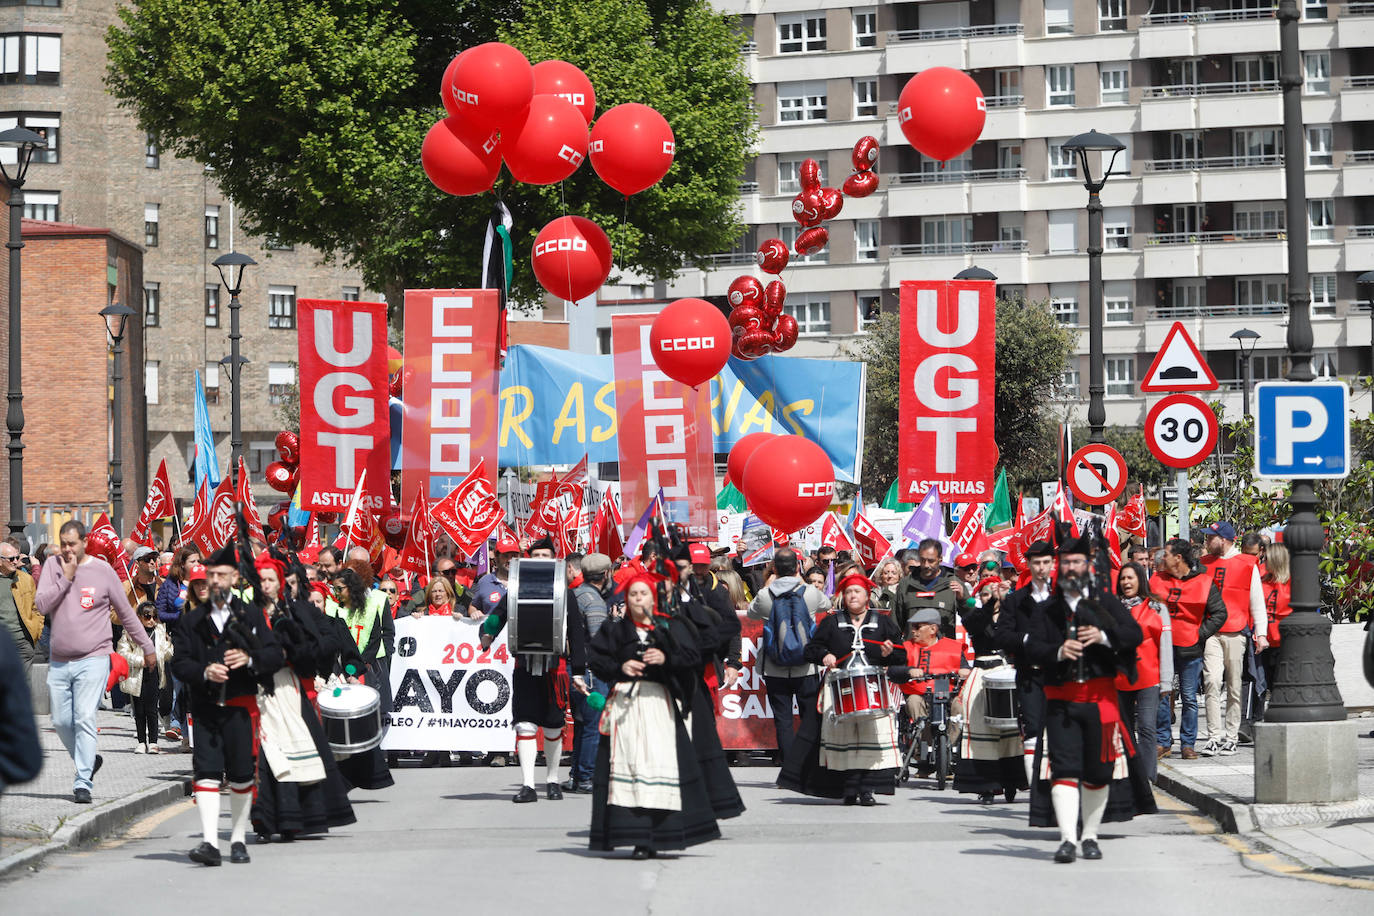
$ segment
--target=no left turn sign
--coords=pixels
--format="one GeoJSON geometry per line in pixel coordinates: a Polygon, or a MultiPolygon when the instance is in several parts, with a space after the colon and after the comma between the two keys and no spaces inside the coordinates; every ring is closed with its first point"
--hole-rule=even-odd
{"type": "Polygon", "coordinates": [[[1125,460],[1119,452],[1109,446],[1098,444],[1091,444],[1076,451],[1070,459],[1066,474],[1068,488],[1078,500],[1091,505],[1103,505],[1115,501],[1124,490],[1127,478],[1127,469],[1125,460]]]}
{"type": "Polygon", "coordinates": [[[1160,400],[1148,412],[1145,425],[1146,443],[1151,452],[1164,464],[1179,469],[1190,468],[1202,462],[1214,448],[1218,437],[1218,429],[1215,416],[1210,407],[1198,397],[1188,394],[1173,394],[1160,400]]]}

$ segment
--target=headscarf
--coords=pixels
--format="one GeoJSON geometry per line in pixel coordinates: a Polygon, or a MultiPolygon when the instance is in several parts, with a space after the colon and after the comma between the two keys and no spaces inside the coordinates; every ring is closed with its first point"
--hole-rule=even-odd
{"type": "Polygon", "coordinates": [[[267,569],[271,569],[276,573],[280,587],[285,590],[286,582],[286,568],[283,562],[272,557],[265,552],[260,554],[255,558],[254,566],[260,573],[267,569]]]}
{"type": "Polygon", "coordinates": [[[632,560],[615,573],[614,580],[618,591],[626,595],[630,586],[638,581],[647,584],[651,592],[653,604],[653,613],[658,615],[657,600],[657,583],[670,580],[667,577],[646,568],[640,560],[632,560]]]}

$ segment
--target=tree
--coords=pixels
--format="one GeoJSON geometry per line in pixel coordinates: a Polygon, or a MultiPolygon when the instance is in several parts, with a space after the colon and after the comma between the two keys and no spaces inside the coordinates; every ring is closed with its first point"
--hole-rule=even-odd
{"type": "Polygon", "coordinates": [[[736,192],[756,136],[750,84],[740,52],[743,39],[735,18],[715,13],[704,0],[670,3],[641,0],[407,0],[302,0],[289,4],[247,0],[136,0],[120,9],[121,24],[109,30],[109,89],[163,148],[213,167],[221,189],[238,203],[247,232],[316,248],[361,270],[367,283],[397,303],[405,286],[474,286],[479,283],[483,230],[497,197],[513,210],[517,267],[511,292],[518,301],[533,302],[539,293],[525,254],[542,225],[567,211],[596,220],[611,235],[619,268],[666,279],[684,264],[731,247],[743,232],[736,192]],[[437,87],[451,57],[466,47],[496,39],[510,40],[534,62],[559,56],[584,68],[597,90],[599,112],[629,100],[652,105],[672,124],[677,141],[674,167],[661,183],[628,201],[600,181],[588,163],[562,185],[537,187],[514,183],[503,170],[494,195],[452,199],[431,186],[419,163],[420,144],[429,126],[444,115],[437,87]]]}
{"type": "MultiPolygon", "coordinates": [[[[1053,399],[1076,343],[1076,332],[1059,325],[1046,303],[1000,298],[996,307],[996,404],[995,439],[1012,485],[1042,479],[1046,468],[1052,478],[1057,457],[1057,421],[1053,399]]],[[[888,313],[871,328],[857,355],[867,363],[867,403],[862,484],[872,494],[885,493],[895,476],[898,456],[900,378],[899,317],[888,313]]]]}

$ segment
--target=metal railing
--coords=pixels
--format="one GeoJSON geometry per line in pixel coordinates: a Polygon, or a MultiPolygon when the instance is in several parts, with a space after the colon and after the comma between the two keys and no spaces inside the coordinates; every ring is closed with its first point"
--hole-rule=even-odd
{"type": "Polygon", "coordinates": [[[1227,82],[1165,85],[1144,87],[1143,98],[1148,99],[1223,95],[1276,92],[1281,90],[1280,80],[1276,79],[1269,79],[1227,82]]]}
{"type": "Polygon", "coordinates": [[[1374,225],[1355,225],[1348,227],[1347,234],[1347,238],[1374,238],[1374,225]]]}
{"type": "Polygon", "coordinates": [[[1346,163],[1374,163],[1374,150],[1357,150],[1348,152],[1346,158],[1346,163]]]}
{"type": "Polygon", "coordinates": [[[1374,88],[1374,75],[1353,75],[1344,77],[1343,88],[1348,89],[1361,89],[1374,88]]]}
{"type": "Polygon", "coordinates": [[[1287,304],[1283,302],[1270,302],[1259,304],[1240,304],[1185,306],[1156,306],[1148,309],[1146,320],[1175,320],[1187,318],[1260,317],[1286,314],[1287,304]]]}
{"type": "Polygon", "coordinates": [[[741,50],[743,54],[757,54],[758,47],[756,41],[749,41],[744,43],[741,50]]]}
{"type": "Polygon", "coordinates": [[[1145,245],[1213,244],[1222,243],[1285,240],[1287,235],[1286,230],[1232,230],[1224,231],[1157,233],[1145,235],[1145,245]]]}
{"type": "Polygon", "coordinates": [[[1150,14],[1143,16],[1141,22],[1142,26],[1173,24],[1195,24],[1211,22],[1226,22],[1244,20],[1273,19],[1276,13],[1276,7],[1259,9],[1249,8],[1227,9],[1201,9],[1183,12],[1150,14]]]}
{"type": "Polygon", "coordinates": [[[1014,94],[995,96],[989,96],[985,97],[985,101],[987,109],[1002,108],[1017,108],[1024,107],[1025,103],[1024,94],[1014,94]]]}
{"type": "Polygon", "coordinates": [[[709,268],[750,266],[757,264],[757,255],[753,252],[730,252],[710,255],[702,259],[709,268]]]}
{"type": "Polygon", "coordinates": [[[1028,251],[1028,244],[1026,240],[1000,241],[941,242],[897,245],[888,245],[888,257],[899,257],[990,253],[1011,253],[1028,251]]]}
{"type": "Polygon", "coordinates": [[[1339,14],[1341,17],[1350,16],[1361,16],[1374,15],[1374,2],[1355,2],[1353,3],[1342,4],[1339,8],[1339,14]]]}
{"type": "Polygon", "coordinates": [[[1283,164],[1283,154],[1260,154],[1255,155],[1224,157],[1198,157],[1171,159],[1148,160],[1144,162],[1144,170],[1148,172],[1157,172],[1278,167],[1283,164]]]}
{"type": "Polygon", "coordinates": [[[886,175],[889,185],[910,185],[994,181],[1026,180],[1026,170],[1022,168],[982,169],[976,170],[954,166],[936,171],[900,173],[894,173],[886,175]]]}
{"type": "Polygon", "coordinates": [[[749,181],[745,182],[739,182],[738,189],[741,194],[749,194],[758,193],[759,189],[759,184],[755,181],[749,181]]]}
{"type": "Polygon", "coordinates": [[[888,31],[887,40],[889,44],[919,41],[951,40],[1018,35],[1025,33],[1023,23],[1006,24],[893,31],[888,31]]]}

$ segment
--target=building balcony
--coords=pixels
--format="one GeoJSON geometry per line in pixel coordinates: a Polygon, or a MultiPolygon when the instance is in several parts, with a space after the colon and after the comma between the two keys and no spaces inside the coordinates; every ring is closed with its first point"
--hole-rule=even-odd
{"type": "Polygon", "coordinates": [[[747,58],[751,81],[755,83],[772,83],[797,79],[799,69],[805,69],[805,78],[818,80],[827,79],[844,79],[872,75],[878,68],[882,50],[874,47],[819,52],[779,54],[761,57],[755,53],[747,58]]]}
{"type": "Polygon", "coordinates": [[[990,241],[888,245],[889,284],[894,287],[903,279],[951,278],[962,269],[976,264],[993,272],[1002,283],[1013,284],[1025,283],[1028,246],[1025,240],[990,241]]]}
{"type": "Polygon", "coordinates": [[[1374,225],[1355,225],[1349,227],[1343,245],[1345,270],[1360,272],[1374,268],[1374,225]]]}
{"type": "Polygon", "coordinates": [[[1374,332],[1374,309],[1370,308],[1369,303],[1364,304],[1365,311],[1349,311],[1342,320],[1344,325],[1344,342],[1346,346],[1355,347],[1371,347],[1371,336],[1374,332]]]}
{"type": "Polygon", "coordinates": [[[897,74],[914,73],[932,66],[947,66],[959,69],[975,69],[993,66],[1015,66],[1022,63],[1023,36],[1024,28],[1021,23],[897,31],[887,32],[886,61],[884,72],[897,74]]]}
{"type": "Polygon", "coordinates": [[[1258,124],[1276,124],[1282,121],[1280,82],[1276,79],[1235,82],[1203,83],[1145,87],[1142,95],[1141,122],[1143,130],[1188,129],[1203,125],[1209,128],[1250,126],[1258,124]],[[1191,113],[1196,120],[1181,125],[1172,122],[1191,113]],[[1170,122],[1155,126],[1160,119],[1170,122]]]}
{"type": "Polygon", "coordinates": [[[1374,76],[1363,75],[1345,77],[1339,93],[1338,120],[1346,121],[1374,120],[1374,76]]]}
{"type": "Polygon", "coordinates": [[[1144,278],[1169,278],[1183,276],[1214,276],[1270,274],[1286,270],[1286,233],[1279,231],[1214,231],[1193,233],[1161,233],[1146,236],[1144,254],[1144,278]]]}
{"type": "Polygon", "coordinates": [[[1358,2],[1341,5],[1335,24],[1337,44],[1341,47],[1357,47],[1374,45],[1374,3],[1366,2],[1358,2]]]}
{"type": "Polygon", "coordinates": [[[968,212],[1012,211],[1025,209],[1025,170],[1020,168],[978,170],[948,168],[933,172],[899,173],[886,176],[887,185],[888,215],[898,216],[968,212]]]}
{"type": "Polygon", "coordinates": [[[761,132],[759,153],[790,153],[799,150],[838,150],[852,147],[856,138],[865,135],[872,135],[884,146],[904,140],[896,121],[894,109],[892,117],[885,119],[866,118],[849,120],[813,120],[780,122],[765,126],[761,132]]]}
{"type": "Polygon", "coordinates": [[[1341,170],[1341,196],[1357,197],[1374,195],[1374,149],[1348,152],[1341,170]]]}

